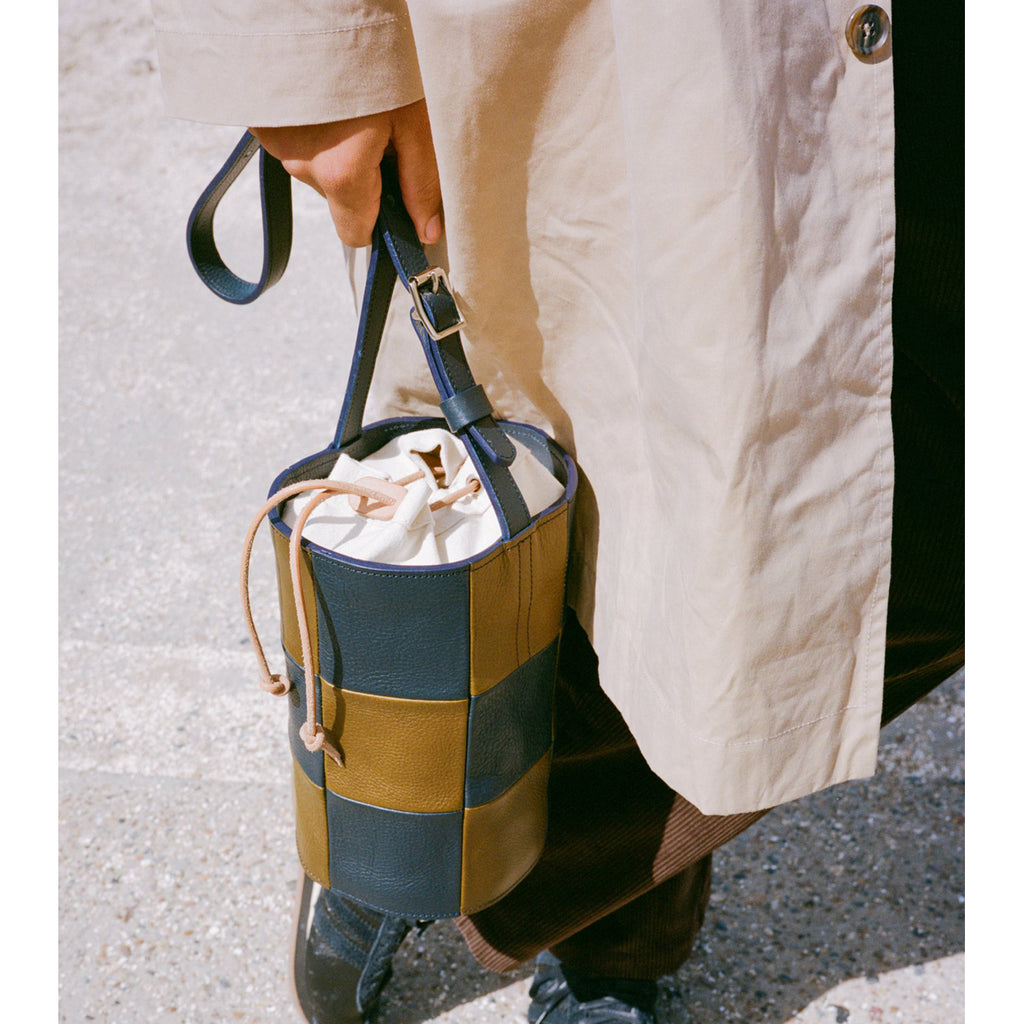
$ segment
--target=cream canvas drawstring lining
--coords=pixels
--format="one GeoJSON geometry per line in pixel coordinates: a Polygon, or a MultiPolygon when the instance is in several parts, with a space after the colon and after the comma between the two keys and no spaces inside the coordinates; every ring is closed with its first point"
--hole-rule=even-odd
{"type": "MultiPolygon", "coordinates": [[[[304,507],[291,531],[289,546],[289,572],[302,650],[306,699],[306,720],[300,728],[300,736],[309,753],[322,751],[339,765],[343,764],[342,754],[327,738],[322,725],[316,721],[315,681],[312,666],[312,650],[304,596],[301,584],[300,565],[302,532],[310,515],[322,502],[339,493],[364,498],[381,505],[396,506],[401,499],[362,484],[325,479],[297,481],[281,489],[268,498],[249,526],[244,540],[240,574],[240,584],[243,613],[259,666],[261,689],[276,696],[283,696],[291,690],[291,683],[286,676],[271,672],[253,620],[249,595],[249,571],[254,540],[260,525],[270,512],[283,502],[301,493],[318,491],[304,507]]],[[[480,481],[474,478],[465,486],[429,504],[433,512],[481,489],[480,481]]],[[[423,477],[425,473],[421,470],[393,483],[398,486],[403,486],[423,477]]]]}

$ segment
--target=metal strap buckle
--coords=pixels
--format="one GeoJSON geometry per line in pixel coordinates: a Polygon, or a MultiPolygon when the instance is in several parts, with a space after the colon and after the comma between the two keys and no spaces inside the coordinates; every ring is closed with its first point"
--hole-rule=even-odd
{"type": "Polygon", "coordinates": [[[413,315],[435,342],[460,331],[465,326],[465,319],[459,307],[446,272],[443,268],[435,266],[409,277],[410,292],[414,307],[413,315]],[[420,292],[421,286],[430,284],[432,293],[437,294],[439,284],[443,286],[451,298],[458,318],[455,324],[440,330],[435,329],[426,314],[420,292]]]}

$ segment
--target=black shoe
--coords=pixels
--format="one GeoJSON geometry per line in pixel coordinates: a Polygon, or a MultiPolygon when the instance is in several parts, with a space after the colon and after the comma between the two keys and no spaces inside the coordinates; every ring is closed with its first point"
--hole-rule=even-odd
{"type": "Polygon", "coordinates": [[[657,996],[657,983],[653,981],[585,975],[563,964],[546,950],[538,956],[536,972],[530,990],[531,1002],[528,1012],[529,1024],[656,1024],[655,1007],[657,996]]]}
{"type": "Polygon", "coordinates": [[[310,924],[309,919],[312,885],[304,875],[300,890],[294,949],[293,979],[296,1001],[309,1024],[363,1024],[376,1014],[382,991],[392,975],[392,958],[411,928],[419,922],[380,913],[326,890],[321,890],[310,924]]]}

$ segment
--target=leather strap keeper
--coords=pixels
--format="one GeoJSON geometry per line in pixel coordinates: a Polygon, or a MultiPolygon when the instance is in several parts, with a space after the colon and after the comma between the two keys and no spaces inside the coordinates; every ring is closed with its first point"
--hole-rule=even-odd
{"type": "Polygon", "coordinates": [[[482,386],[477,384],[440,402],[440,408],[452,432],[457,433],[472,424],[493,414],[493,409],[482,386]]]}

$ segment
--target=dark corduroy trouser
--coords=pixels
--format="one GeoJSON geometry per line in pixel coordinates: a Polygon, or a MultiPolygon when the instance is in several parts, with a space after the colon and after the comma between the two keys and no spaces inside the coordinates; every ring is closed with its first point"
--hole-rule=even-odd
{"type": "MultiPolygon", "coordinates": [[[[882,721],[888,723],[964,664],[964,528],[962,91],[962,73],[928,67],[929,37],[944,20],[925,11],[904,16],[896,62],[897,258],[893,306],[895,356],[892,411],[896,465],[893,540],[882,721]]],[[[711,853],[768,812],[708,817],[666,786],[647,766],[623,720],[599,686],[596,656],[580,626],[571,617],[564,634],[556,699],[556,739],[549,794],[549,834],[541,859],[529,876],[498,904],[458,922],[475,957],[490,970],[509,970],[547,948],[580,971],[652,979],[676,969],[688,955],[703,919],[710,891],[711,853]]]]}

